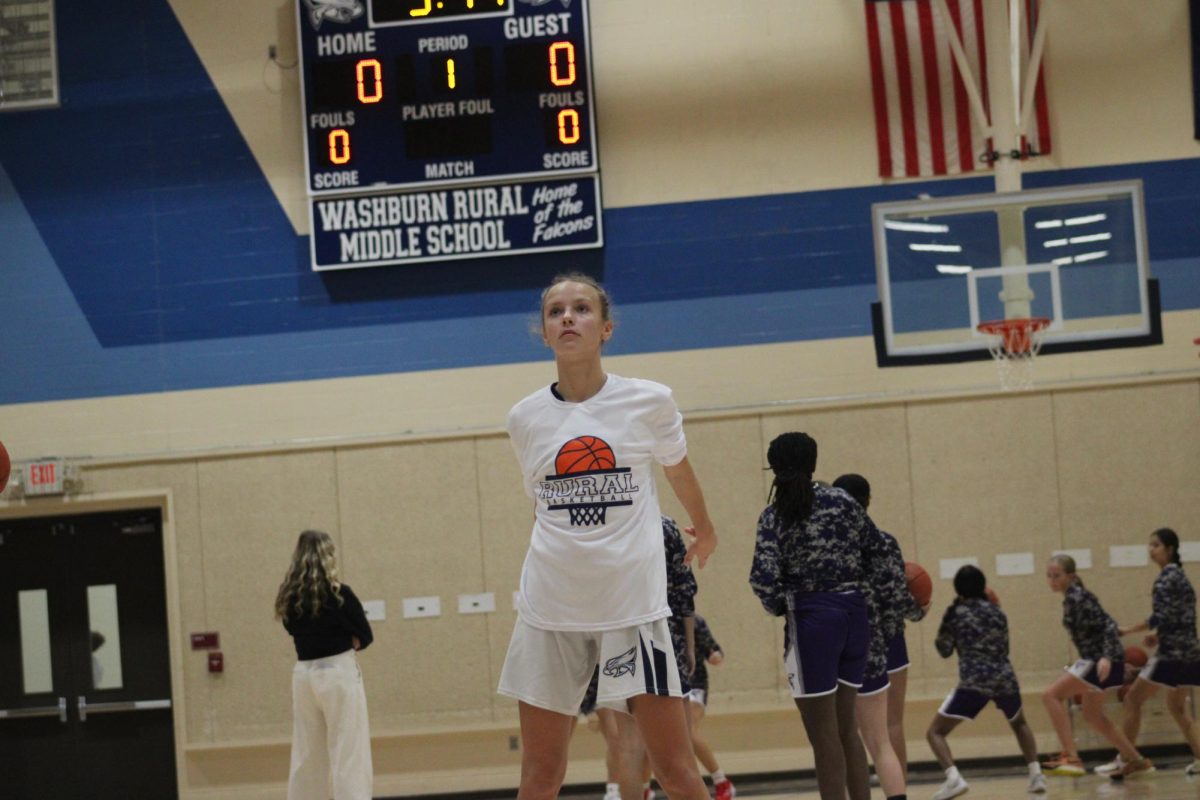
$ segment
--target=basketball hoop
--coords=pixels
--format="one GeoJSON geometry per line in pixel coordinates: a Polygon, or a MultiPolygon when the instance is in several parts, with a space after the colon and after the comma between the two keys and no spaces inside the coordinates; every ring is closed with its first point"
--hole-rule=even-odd
{"type": "Polygon", "coordinates": [[[987,321],[977,324],[977,330],[988,336],[989,351],[996,361],[1000,375],[1002,388],[1007,391],[1031,388],[1033,383],[1033,363],[1040,350],[1044,331],[1049,327],[1051,320],[1044,317],[1029,317],[987,321]]]}

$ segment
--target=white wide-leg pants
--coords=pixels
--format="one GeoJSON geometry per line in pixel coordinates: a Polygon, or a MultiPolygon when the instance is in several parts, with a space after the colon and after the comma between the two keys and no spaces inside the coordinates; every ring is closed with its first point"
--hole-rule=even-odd
{"type": "Polygon", "coordinates": [[[328,800],[331,795],[336,800],[371,800],[373,775],[366,699],[361,674],[354,651],[350,651],[334,656],[297,663],[292,674],[294,727],[287,800],[328,800]]]}

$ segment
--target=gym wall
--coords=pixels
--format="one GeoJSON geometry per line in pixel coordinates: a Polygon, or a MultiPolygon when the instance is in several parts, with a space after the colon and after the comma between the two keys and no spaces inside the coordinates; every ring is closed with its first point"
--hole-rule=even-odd
{"type": "MultiPolygon", "coordinates": [[[[872,516],[936,577],[932,618],[909,629],[913,740],[954,678],[954,663],[937,658],[931,642],[951,587],[937,576],[938,559],[975,556],[991,578],[997,553],[1034,552],[1037,571],[1054,548],[1091,548],[1097,565],[1083,577],[1122,624],[1147,614],[1153,568],[1109,568],[1108,546],[1141,544],[1161,524],[1200,540],[1200,504],[1188,478],[1200,473],[1200,364],[1190,340],[1200,334],[1200,144],[1193,137],[1186,1],[1059,0],[1050,5],[1046,72],[1055,150],[1024,177],[1028,187],[1139,178],[1145,183],[1152,274],[1161,281],[1164,345],[1043,357],[1035,392],[1000,395],[991,363],[883,369],[876,366],[868,306],[877,296],[869,211],[875,201],[992,191],[988,177],[882,184],[878,178],[862,5],[844,0],[717,2],[594,0],[591,15],[607,246],[604,251],[316,274],[309,271],[297,74],[266,59],[273,43],[284,65],[295,60],[295,21],[291,2],[141,0],[113,5],[57,0],[63,103],[61,109],[0,115],[0,435],[17,461],[55,454],[82,460],[89,498],[168,497],[182,793],[278,796],[287,771],[291,645],[270,611],[296,532],[318,526],[336,536],[346,579],[364,599],[385,599],[389,614],[363,658],[382,793],[515,786],[515,705],[493,693],[513,619],[511,601],[528,537],[529,509],[502,426],[509,405],[554,375],[548,353],[528,330],[541,287],[559,269],[577,266],[598,274],[613,292],[620,318],[607,369],[670,384],[685,415],[691,452],[722,537],[697,599],[729,657],[713,674],[712,737],[733,770],[798,769],[812,760],[780,674],[781,626],[762,611],[746,585],[756,516],[766,500],[765,445],[779,431],[806,429],[821,441],[820,477],[860,471],[876,486],[872,516]],[[213,678],[185,644],[191,630],[220,630],[227,672],[213,678]],[[403,597],[440,595],[441,618],[402,620],[403,597]],[[495,614],[457,615],[456,595],[495,592],[495,614]]],[[[1055,597],[1036,574],[992,580],[1010,617],[1015,665],[1027,692],[1040,689],[1071,656],[1055,597]]],[[[580,730],[570,780],[600,779],[599,737],[580,730]]],[[[0,501],[0,516],[58,512],[69,503],[0,501]]],[[[982,724],[961,746],[985,752],[994,729],[982,724]]]]}

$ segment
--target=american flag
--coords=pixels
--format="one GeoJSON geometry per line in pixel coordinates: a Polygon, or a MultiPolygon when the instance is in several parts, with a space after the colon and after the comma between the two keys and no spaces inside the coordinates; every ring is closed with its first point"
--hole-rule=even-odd
{"type": "MultiPolygon", "coordinates": [[[[865,4],[880,175],[885,178],[919,177],[964,173],[988,168],[989,163],[979,157],[994,150],[993,143],[972,113],[966,84],[952,54],[948,32],[956,30],[980,92],[984,111],[990,121],[983,0],[946,0],[951,20],[945,20],[933,0],[867,0],[865,4]]],[[[1050,135],[1043,70],[1038,74],[1031,120],[1021,146],[1024,155],[1049,153],[1050,135]]],[[[1038,0],[1009,0],[1024,4],[1025,31],[1022,40],[1022,61],[1027,60],[1037,20],[1038,0]]]]}

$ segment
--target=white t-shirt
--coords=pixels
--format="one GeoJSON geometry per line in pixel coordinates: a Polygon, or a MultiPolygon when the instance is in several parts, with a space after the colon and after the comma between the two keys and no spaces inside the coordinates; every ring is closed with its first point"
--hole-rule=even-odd
{"type": "Polygon", "coordinates": [[[681,416],[668,387],[651,381],[625,378],[610,373],[600,392],[580,403],[563,402],[546,386],[517,403],[508,414],[507,428],[522,471],[526,491],[535,501],[535,520],[521,578],[518,612],[526,623],[541,629],[602,631],[628,627],[669,616],[661,516],[652,467],[655,460],[670,467],[687,456],[681,416]]]}

